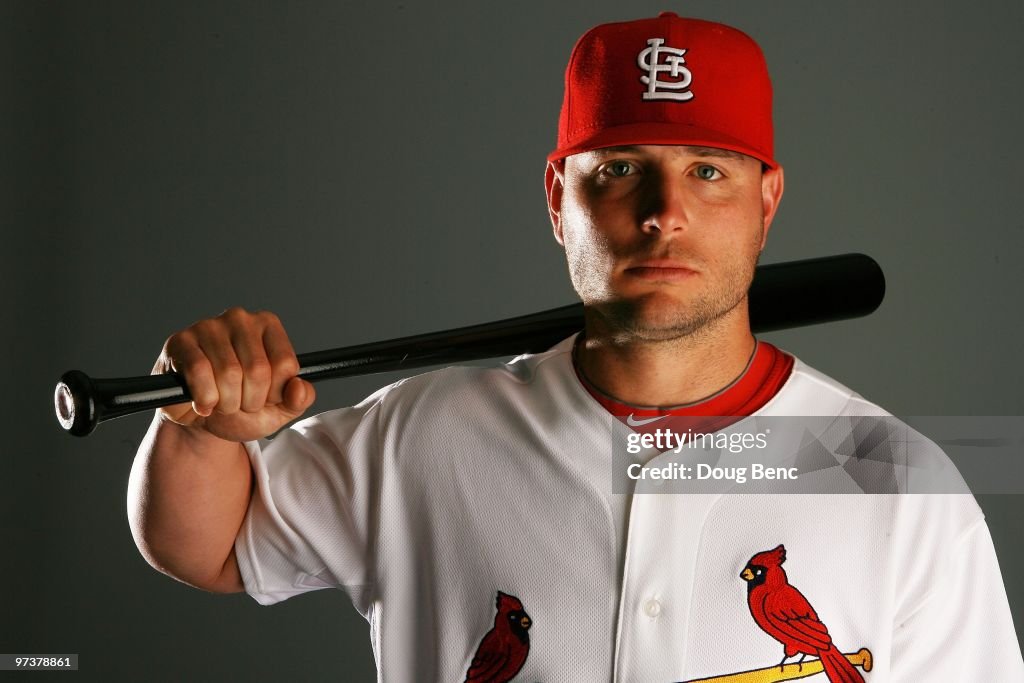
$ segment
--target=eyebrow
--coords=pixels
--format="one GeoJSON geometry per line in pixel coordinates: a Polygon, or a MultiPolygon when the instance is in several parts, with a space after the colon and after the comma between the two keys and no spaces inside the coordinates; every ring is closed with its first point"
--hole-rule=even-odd
{"type": "MultiPolygon", "coordinates": [[[[730,150],[719,148],[704,146],[683,145],[689,153],[699,157],[713,157],[734,159],[741,161],[751,157],[744,154],[730,150]]],[[[599,148],[591,151],[598,153],[602,157],[626,152],[637,153],[642,151],[638,145],[622,145],[603,148],[599,148]]]]}
{"type": "Polygon", "coordinates": [[[690,152],[698,156],[705,157],[717,157],[730,158],[739,160],[743,160],[750,157],[744,154],[730,150],[719,148],[699,146],[689,146],[690,152]]]}

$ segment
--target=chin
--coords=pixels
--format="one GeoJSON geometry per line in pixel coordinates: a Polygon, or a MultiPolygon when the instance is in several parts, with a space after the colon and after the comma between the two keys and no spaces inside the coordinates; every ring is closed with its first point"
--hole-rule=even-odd
{"type": "Polygon", "coordinates": [[[733,301],[729,298],[704,298],[696,297],[682,298],[675,293],[657,291],[630,298],[625,297],[611,302],[595,305],[613,335],[623,340],[648,341],[667,341],[689,336],[704,329],[733,310],[740,301],[733,301]]]}
{"type": "Polygon", "coordinates": [[[613,331],[620,333],[626,337],[652,341],[673,339],[690,334],[700,328],[712,317],[707,307],[697,302],[685,301],[664,292],[653,292],[634,298],[626,298],[596,306],[613,331]]]}

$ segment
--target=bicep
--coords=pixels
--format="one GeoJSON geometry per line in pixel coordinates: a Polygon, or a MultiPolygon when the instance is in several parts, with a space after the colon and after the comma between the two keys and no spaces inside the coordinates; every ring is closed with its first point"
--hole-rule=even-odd
{"type": "Polygon", "coordinates": [[[239,568],[236,553],[233,546],[226,560],[220,575],[214,584],[207,588],[212,592],[219,593],[238,593],[246,591],[244,585],[239,568]]]}
{"type": "MultiPolygon", "coordinates": [[[[341,587],[347,589],[354,600],[364,600],[365,588],[373,582],[372,552],[380,476],[380,453],[374,415],[366,415],[368,406],[337,410],[318,415],[280,433],[270,444],[247,443],[253,466],[253,490],[248,510],[236,537],[233,556],[246,591],[261,604],[271,604],[310,590],[341,587]]],[[[224,565],[225,581],[235,578],[228,564],[224,565]]],[[[364,615],[368,605],[358,602],[357,606],[364,615]]]]}

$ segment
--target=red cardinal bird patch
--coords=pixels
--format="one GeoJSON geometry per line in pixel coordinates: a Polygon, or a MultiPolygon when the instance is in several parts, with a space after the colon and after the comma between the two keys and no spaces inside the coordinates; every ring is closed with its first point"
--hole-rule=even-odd
{"type": "Polygon", "coordinates": [[[722,673],[708,678],[692,679],[683,683],[721,683],[726,680],[740,680],[761,683],[770,683],[807,678],[823,672],[831,683],[865,683],[857,667],[869,673],[873,666],[872,653],[866,647],[845,655],[834,644],[828,630],[804,595],[791,584],[782,565],[786,559],[786,548],[781,544],[772,549],[755,554],[747,563],[740,576],[747,584],[747,605],[755,623],[766,633],[783,645],[784,655],[780,663],[738,672],[722,673]],[[791,664],[786,664],[786,660],[799,654],[801,659],[791,664]],[[804,662],[808,654],[817,658],[804,662]]]}
{"type": "Polygon", "coordinates": [[[496,600],[496,614],[493,628],[484,635],[472,660],[466,675],[465,683],[505,683],[513,678],[524,665],[528,655],[530,646],[528,631],[532,621],[518,598],[499,591],[496,600]]]}
{"type": "Polygon", "coordinates": [[[784,670],[786,660],[799,654],[801,659],[796,663],[800,670],[814,666],[818,670],[823,670],[831,683],[864,683],[864,679],[854,666],[859,663],[865,671],[870,671],[870,652],[863,650],[853,655],[844,655],[833,642],[826,627],[804,595],[790,583],[782,566],[786,559],[786,550],[782,544],[773,549],[758,553],[751,558],[739,576],[747,582],[748,607],[755,622],[763,631],[781,643],[784,649],[784,656],[778,667],[784,670]],[[804,659],[809,655],[818,658],[819,662],[810,662],[804,666],[804,659]]]}

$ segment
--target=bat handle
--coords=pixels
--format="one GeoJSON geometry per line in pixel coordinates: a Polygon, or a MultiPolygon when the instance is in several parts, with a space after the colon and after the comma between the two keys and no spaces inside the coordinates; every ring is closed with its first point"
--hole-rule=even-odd
{"type": "Polygon", "coordinates": [[[55,389],[54,400],[57,419],[64,429],[74,436],[85,436],[92,432],[100,422],[133,413],[189,401],[191,396],[183,379],[178,374],[149,375],[134,377],[106,379],[94,379],[79,370],[72,370],[63,374],[55,389]]]}
{"type": "MultiPolygon", "coordinates": [[[[583,305],[578,303],[516,318],[451,330],[335,349],[298,354],[299,377],[314,382],[332,378],[416,368],[424,366],[543,351],[583,327],[583,305]]],[[[171,373],[119,378],[95,378],[77,370],[71,370],[61,376],[54,395],[56,417],[62,428],[74,436],[88,436],[102,421],[193,400],[184,379],[179,373],[171,373]]]]}

